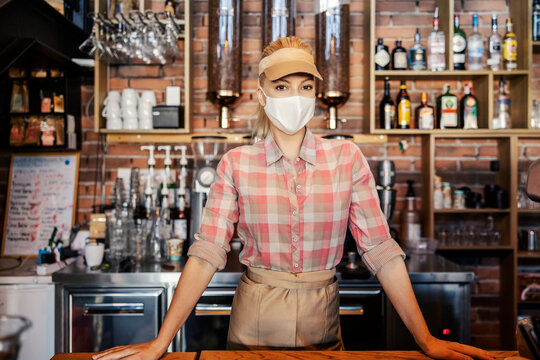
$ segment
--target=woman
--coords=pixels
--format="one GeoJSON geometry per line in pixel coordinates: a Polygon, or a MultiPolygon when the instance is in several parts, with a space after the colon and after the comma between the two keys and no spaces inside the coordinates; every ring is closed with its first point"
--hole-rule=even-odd
{"type": "Polygon", "coordinates": [[[228,349],[298,349],[343,350],[339,322],[338,286],[335,277],[335,267],[341,259],[347,224],[355,239],[365,265],[377,277],[395,308],[421,348],[431,357],[445,359],[493,359],[487,352],[470,346],[439,340],[431,336],[416,301],[403,260],[404,254],[389,233],[387,222],[380,209],[373,178],[366,160],[355,145],[347,141],[318,139],[304,126],[313,117],[315,105],[315,78],[322,79],[314,63],[309,45],[295,37],[277,39],[265,49],[259,65],[259,86],[257,93],[260,109],[256,133],[262,140],[253,145],[238,147],[225,154],[217,167],[218,179],[211,189],[203,215],[201,228],[188,252],[189,258],[182,273],[169,310],[157,338],[149,343],[114,348],[96,355],[93,359],[157,359],[166,349],[190,313],[216,271],[224,268],[230,240],[237,223],[237,232],[244,246],[239,259],[248,267],[241,279],[234,297],[228,339],[228,349]]]}

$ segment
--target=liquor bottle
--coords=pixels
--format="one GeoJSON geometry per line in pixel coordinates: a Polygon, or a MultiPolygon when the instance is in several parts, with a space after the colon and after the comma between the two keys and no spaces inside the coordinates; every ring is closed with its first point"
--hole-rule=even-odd
{"type": "Polygon", "coordinates": [[[395,118],[395,104],[390,95],[390,88],[389,79],[387,76],[385,79],[385,85],[384,96],[380,104],[380,129],[390,129],[393,127],[393,123],[395,118]]]}
{"type": "Polygon", "coordinates": [[[473,17],[473,31],[468,38],[467,42],[468,46],[468,70],[483,70],[484,41],[483,36],[479,33],[478,28],[478,14],[474,12],[473,17]]]}
{"type": "Polygon", "coordinates": [[[490,70],[496,71],[501,69],[502,51],[501,38],[498,32],[497,15],[493,14],[492,16],[491,25],[492,29],[492,33],[489,38],[488,43],[488,55],[487,64],[490,70]]]}
{"type": "Polygon", "coordinates": [[[434,71],[440,71],[444,70],[446,66],[445,55],[445,37],[444,32],[439,30],[440,23],[438,14],[440,9],[437,6],[436,8],[433,20],[433,30],[430,34],[428,41],[428,60],[429,70],[434,71]]]}
{"type": "Polygon", "coordinates": [[[472,84],[465,84],[465,94],[462,98],[460,104],[460,127],[466,129],[478,129],[478,102],[475,96],[471,94],[472,88],[472,84]]]}
{"type": "Polygon", "coordinates": [[[186,203],[185,199],[184,194],[179,194],[178,199],[178,206],[177,211],[172,219],[173,224],[173,237],[180,240],[187,241],[189,232],[188,226],[189,224],[189,215],[186,208],[186,203]]]}
{"type": "Polygon", "coordinates": [[[174,16],[176,12],[176,5],[174,1],[175,0],[166,0],[165,3],[165,12],[168,13],[169,13],[174,16]]]}
{"type": "Polygon", "coordinates": [[[401,45],[401,40],[396,40],[396,47],[393,49],[392,54],[392,70],[407,70],[407,51],[401,45]]]}
{"type": "Polygon", "coordinates": [[[429,130],[434,128],[434,108],[427,104],[427,93],[422,91],[421,98],[421,104],[416,108],[415,113],[415,117],[418,129],[424,129],[429,130]]]}
{"type": "Polygon", "coordinates": [[[375,70],[389,70],[390,64],[390,56],[389,51],[387,46],[383,44],[383,40],[382,38],[378,38],[377,40],[377,44],[375,50],[375,70]]]}
{"type": "Polygon", "coordinates": [[[420,35],[417,27],[414,39],[415,42],[413,46],[409,51],[409,68],[416,71],[425,70],[426,68],[426,53],[425,48],[421,45],[420,40],[420,35]]]}
{"type": "Polygon", "coordinates": [[[402,129],[410,129],[411,111],[411,106],[410,99],[407,92],[406,87],[406,82],[402,80],[400,86],[400,91],[397,98],[396,102],[397,106],[397,128],[402,129]]]}
{"type": "Polygon", "coordinates": [[[402,213],[401,218],[401,234],[405,245],[412,244],[421,237],[421,219],[420,214],[416,209],[416,198],[414,193],[413,186],[414,181],[410,180],[407,180],[408,186],[408,190],[406,196],[406,207],[402,213]]]}
{"type": "Polygon", "coordinates": [[[509,17],[506,21],[506,33],[503,40],[503,61],[505,70],[515,70],[517,67],[517,38],[512,29],[513,27],[512,21],[509,17]]]}
{"type": "Polygon", "coordinates": [[[493,129],[507,129],[511,127],[510,110],[510,106],[511,104],[509,95],[506,90],[505,81],[501,78],[499,82],[499,92],[496,105],[494,111],[495,114],[492,125],[493,129]]]}
{"type": "Polygon", "coordinates": [[[465,58],[467,43],[465,32],[461,29],[460,24],[460,17],[457,13],[454,16],[454,25],[453,48],[453,52],[454,70],[465,70],[465,58]]]}
{"type": "Polygon", "coordinates": [[[438,128],[442,129],[446,129],[450,128],[453,129],[458,128],[459,123],[458,120],[458,100],[456,96],[450,93],[450,86],[447,84],[445,84],[444,93],[440,95],[437,99],[437,110],[438,128]]]}
{"type": "Polygon", "coordinates": [[[540,41],[540,0],[534,0],[533,5],[532,28],[533,26],[533,41],[540,41]]]}

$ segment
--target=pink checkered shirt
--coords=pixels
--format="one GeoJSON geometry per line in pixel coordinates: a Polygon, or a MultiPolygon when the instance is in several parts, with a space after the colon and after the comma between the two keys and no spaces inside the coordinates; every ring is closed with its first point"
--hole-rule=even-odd
{"type": "Polygon", "coordinates": [[[229,243],[237,223],[237,233],[243,246],[240,256],[240,263],[250,266],[292,273],[331,269],[341,261],[347,224],[355,240],[363,261],[373,274],[392,257],[404,255],[398,244],[391,238],[385,217],[380,209],[374,179],[367,162],[360,150],[352,142],[341,140],[329,140],[317,138],[307,129],[298,157],[293,164],[284,156],[271,135],[253,145],[240,146],[227,152],[222,158],[217,168],[217,181],[212,185],[203,213],[200,232],[195,235],[196,240],[189,249],[188,255],[202,258],[221,270],[226,265],[226,254],[230,249],[229,243]],[[290,166],[295,166],[298,175],[296,180],[290,166]]]}

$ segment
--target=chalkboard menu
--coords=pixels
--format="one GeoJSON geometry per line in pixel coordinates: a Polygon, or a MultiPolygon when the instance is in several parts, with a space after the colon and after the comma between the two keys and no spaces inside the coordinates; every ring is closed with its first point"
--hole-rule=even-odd
{"type": "Polygon", "coordinates": [[[21,154],[13,155],[11,161],[2,244],[2,255],[10,256],[33,255],[37,256],[40,248],[46,246],[56,226],[58,230],[55,238],[60,237],[62,232],[70,230],[74,223],[75,205],[78,176],[79,154],[54,154],[48,153],[46,154],[21,154]]]}

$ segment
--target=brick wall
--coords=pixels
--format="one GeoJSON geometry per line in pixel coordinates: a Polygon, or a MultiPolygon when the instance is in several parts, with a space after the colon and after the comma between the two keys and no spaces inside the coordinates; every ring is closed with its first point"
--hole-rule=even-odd
{"type": "MultiPolygon", "coordinates": [[[[106,170],[103,189],[95,185],[100,173],[99,136],[93,131],[93,86],[82,86],[82,114],[83,135],[79,181],[77,222],[87,221],[94,205],[99,204],[102,191],[106,194],[105,204],[109,204],[117,168],[146,167],[146,157],[137,144],[108,144],[104,158],[106,170]]],[[[500,267],[498,258],[456,258],[455,260],[476,273],[477,278],[473,287],[472,336],[474,345],[490,348],[499,348],[498,317],[500,267]]],[[[444,180],[471,186],[477,190],[490,181],[489,162],[497,157],[497,151],[494,140],[438,140],[436,150],[436,166],[444,180]]],[[[243,2],[243,18],[242,97],[233,111],[232,131],[247,131],[251,128],[256,104],[254,100],[257,78],[257,68],[261,47],[261,19],[262,1],[244,1],[243,2]]],[[[391,50],[396,38],[402,38],[405,49],[411,46],[416,26],[420,29],[423,44],[430,29],[435,0],[416,0],[382,1],[377,0],[377,36],[384,37],[391,50]]],[[[193,0],[193,121],[194,131],[218,128],[217,108],[206,99],[207,80],[208,12],[206,0],[193,0]]],[[[421,137],[390,136],[385,145],[359,144],[373,169],[381,159],[394,160],[397,170],[398,201],[392,223],[398,225],[406,189],[406,179],[416,180],[416,194],[420,196],[421,160],[421,137]],[[398,143],[405,139],[409,145],[406,151],[400,151],[398,143]]],[[[351,23],[350,74],[351,98],[339,111],[339,116],[348,120],[339,124],[344,131],[362,131],[364,122],[363,98],[365,83],[362,74],[366,59],[364,52],[363,1],[352,1],[351,6],[351,23]]],[[[144,65],[111,67],[110,89],[129,87],[155,90],[158,102],[163,100],[166,85],[183,85],[183,66],[180,62],[167,65],[144,65]]],[[[486,35],[489,31],[491,11],[498,13],[500,26],[508,13],[505,0],[464,1],[464,9],[459,1],[455,2],[456,11],[463,15],[462,22],[466,32],[470,33],[471,11],[479,11],[481,31],[486,35]]],[[[315,47],[314,1],[297,1],[297,35],[309,41],[315,47]]],[[[409,91],[415,107],[421,91],[429,91],[429,102],[433,104],[445,81],[418,81],[409,83],[409,91]]],[[[540,141],[520,141],[520,168],[523,172],[530,161],[540,156],[540,141]]],[[[3,217],[10,153],[0,154],[0,211],[3,217]]],[[[533,97],[540,101],[540,53],[533,56],[533,97]]],[[[325,131],[324,112],[319,108],[309,126],[317,131],[325,131]]],[[[461,96],[463,85],[461,81],[450,81],[456,95],[461,96]]],[[[164,0],[153,0],[152,8],[162,11],[164,0]]],[[[157,155],[157,168],[163,167],[163,155],[157,155]]],[[[176,166],[177,157],[173,156],[176,166]]]]}

